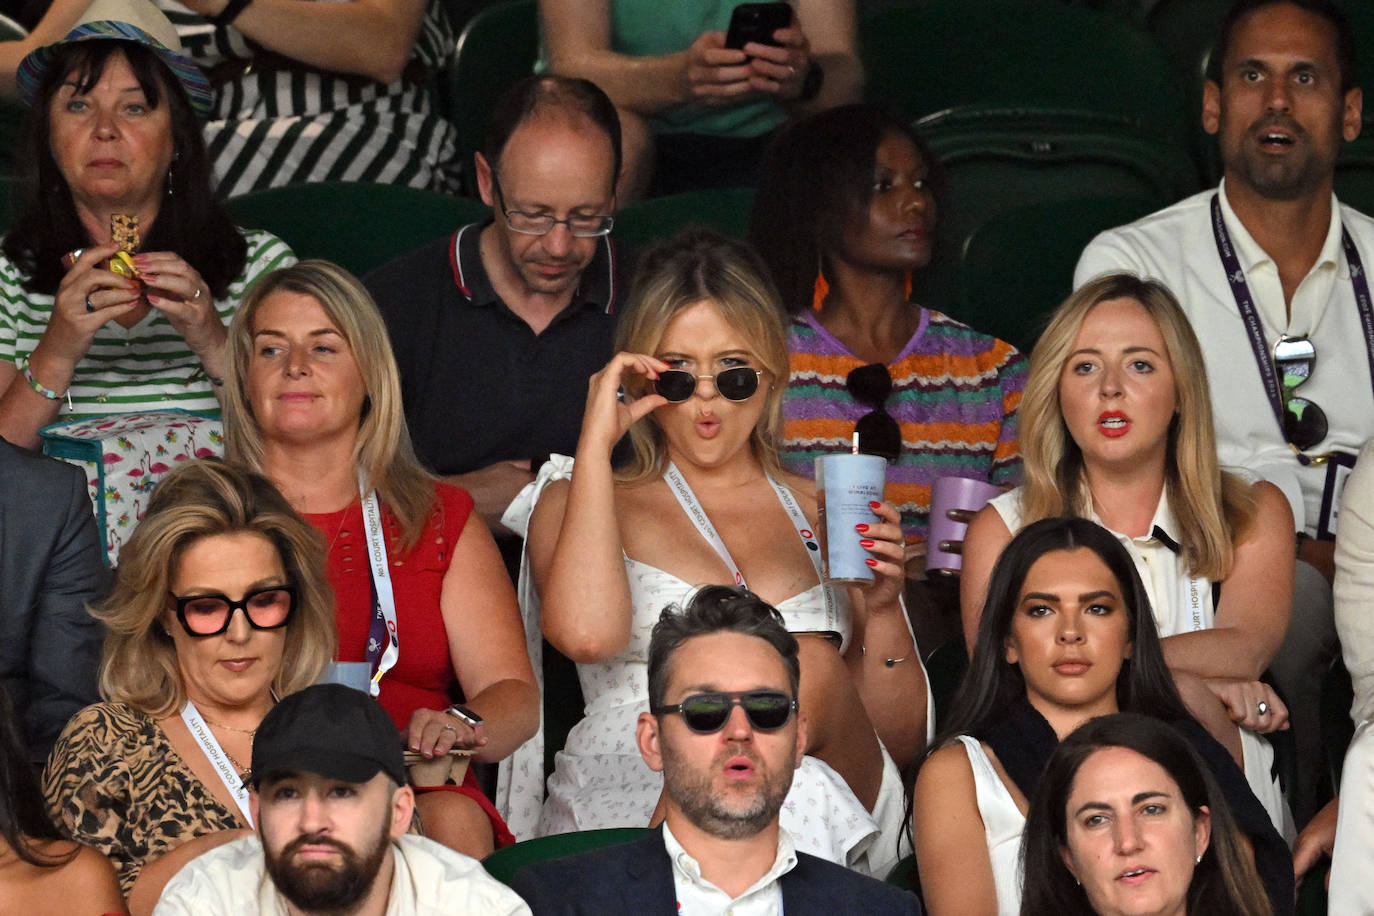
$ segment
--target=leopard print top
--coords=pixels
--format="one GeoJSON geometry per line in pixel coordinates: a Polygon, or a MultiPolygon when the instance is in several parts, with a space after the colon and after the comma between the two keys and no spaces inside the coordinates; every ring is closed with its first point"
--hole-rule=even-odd
{"type": "Polygon", "coordinates": [[[143,865],[192,838],[217,831],[247,827],[237,814],[225,807],[193,773],[171,745],[162,729],[147,715],[123,704],[101,703],[86,707],[68,722],[50,756],[44,778],[44,791],[51,816],[67,835],[104,853],[114,864],[123,892],[128,895],[143,865]]]}

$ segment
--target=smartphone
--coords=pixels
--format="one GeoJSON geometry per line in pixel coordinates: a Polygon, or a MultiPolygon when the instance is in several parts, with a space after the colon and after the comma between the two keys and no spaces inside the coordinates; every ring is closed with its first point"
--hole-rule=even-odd
{"type": "Polygon", "coordinates": [[[792,21],[792,8],[788,2],[751,2],[742,4],[734,9],[729,25],[725,43],[727,48],[741,49],[749,42],[770,45],[778,45],[773,36],[775,31],[790,26],[792,21]]]}

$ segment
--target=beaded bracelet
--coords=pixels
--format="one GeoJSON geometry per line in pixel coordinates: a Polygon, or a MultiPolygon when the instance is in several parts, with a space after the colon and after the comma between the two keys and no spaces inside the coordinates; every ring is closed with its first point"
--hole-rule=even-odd
{"type": "Polygon", "coordinates": [[[29,359],[25,359],[23,364],[22,371],[24,377],[33,390],[48,400],[58,400],[64,395],[46,387],[32,374],[30,366],[29,359]]]}

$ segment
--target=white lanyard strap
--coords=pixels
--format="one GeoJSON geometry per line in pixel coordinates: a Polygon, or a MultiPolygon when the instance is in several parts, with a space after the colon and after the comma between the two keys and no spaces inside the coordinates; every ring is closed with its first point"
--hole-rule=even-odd
{"type": "Polygon", "coordinates": [[[210,762],[226,788],[234,799],[243,819],[250,827],[254,826],[250,811],[248,791],[243,784],[243,778],[237,771],[189,697],[180,715],[191,735],[210,762]]]}
{"type": "Polygon", "coordinates": [[[370,662],[376,659],[376,666],[369,685],[370,694],[376,698],[379,694],[381,677],[395,665],[399,657],[396,606],[386,547],[379,502],[375,490],[367,488],[361,472],[359,477],[363,519],[365,528],[372,582],[376,605],[373,610],[374,618],[370,627],[367,657],[370,662]]]}
{"type": "MultiPolygon", "coordinates": [[[[748,587],[742,574],[694,493],[673,462],[669,462],[664,477],[678,501],[703,537],[711,544],[732,574],[736,585],[748,587]]],[[[807,519],[790,492],[769,474],[765,474],[767,479],[795,527],[807,550],[808,555],[816,571],[818,580],[823,582],[819,545],[807,519]]],[[[827,619],[836,619],[832,589],[823,589],[827,619]]]]}

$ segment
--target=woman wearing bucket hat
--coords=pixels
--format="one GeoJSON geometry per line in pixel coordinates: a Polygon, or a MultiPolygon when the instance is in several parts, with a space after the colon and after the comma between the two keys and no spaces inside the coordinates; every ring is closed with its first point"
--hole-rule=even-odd
{"type": "MultiPolygon", "coordinates": [[[[204,134],[223,198],[270,186],[332,180],[375,182],[456,191],[460,166],[453,128],[435,105],[431,84],[455,53],[456,39],[442,0],[358,0],[306,3],[295,0],[154,0],[178,32],[184,53],[207,71],[214,93],[204,134]]],[[[13,94],[7,83],[23,52],[63,36],[90,0],[53,0],[43,19],[24,41],[0,45],[0,94],[13,94]]]]}
{"type": "Polygon", "coordinates": [[[210,164],[194,111],[207,109],[211,89],[203,74],[181,52],[174,28],[147,0],[97,0],[64,39],[31,52],[19,66],[21,94],[30,108],[20,152],[25,188],[16,224],[0,246],[0,436],[30,448],[38,442],[38,429],[63,414],[91,415],[174,407],[206,412],[219,409],[215,387],[223,376],[224,327],[248,286],[261,274],[295,260],[283,242],[264,231],[238,231],[212,193],[210,164]]]}

